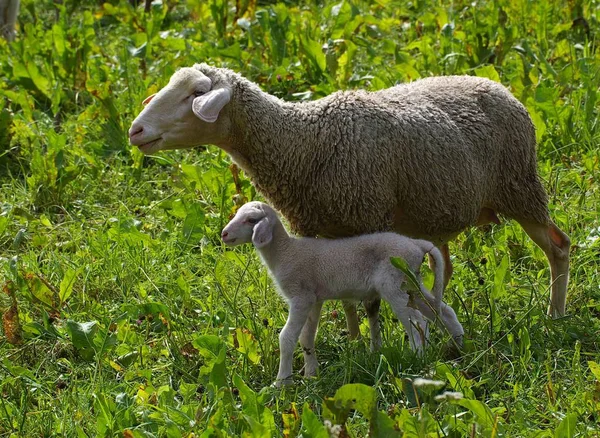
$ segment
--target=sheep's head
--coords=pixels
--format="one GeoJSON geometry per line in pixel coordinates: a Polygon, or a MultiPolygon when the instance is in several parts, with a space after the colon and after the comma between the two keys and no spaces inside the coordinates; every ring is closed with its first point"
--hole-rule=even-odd
{"type": "Polygon", "coordinates": [[[238,211],[235,216],[222,231],[222,240],[229,246],[235,246],[246,243],[252,242],[257,248],[261,248],[269,244],[272,240],[273,226],[277,219],[274,211],[266,204],[259,202],[250,202],[242,206],[238,211]]]}
{"type": "Polygon", "coordinates": [[[156,94],[145,99],[143,103],[145,107],[132,124],[129,134],[131,144],[138,146],[143,153],[148,154],[161,150],[187,148],[204,144],[220,144],[227,138],[229,127],[229,120],[224,114],[231,97],[231,88],[226,83],[216,83],[199,69],[204,66],[179,69],[171,78],[168,84],[156,94]]]}

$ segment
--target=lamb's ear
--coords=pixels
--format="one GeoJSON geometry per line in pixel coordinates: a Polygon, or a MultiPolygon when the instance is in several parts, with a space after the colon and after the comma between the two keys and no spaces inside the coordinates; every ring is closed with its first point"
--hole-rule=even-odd
{"type": "Polygon", "coordinates": [[[143,100],[142,105],[146,106],[156,95],[156,93],[154,93],[143,100]]]}
{"type": "Polygon", "coordinates": [[[254,226],[252,240],[253,243],[256,248],[261,248],[267,245],[271,242],[273,235],[273,226],[270,220],[266,217],[261,220],[254,226]]]}
{"type": "Polygon", "coordinates": [[[195,98],[193,102],[192,109],[195,115],[202,120],[211,123],[215,122],[217,120],[219,113],[226,104],[230,101],[231,95],[231,91],[227,88],[217,88],[219,89],[212,90],[201,96],[195,98]]]}

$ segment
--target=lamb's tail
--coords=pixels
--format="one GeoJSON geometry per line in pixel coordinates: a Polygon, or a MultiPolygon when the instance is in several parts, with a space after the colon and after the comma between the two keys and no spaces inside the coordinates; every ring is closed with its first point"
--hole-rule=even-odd
{"type": "Polygon", "coordinates": [[[434,309],[440,316],[444,290],[444,259],[442,254],[438,248],[434,246],[427,252],[433,260],[434,282],[431,292],[434,297],[434,309]]]}

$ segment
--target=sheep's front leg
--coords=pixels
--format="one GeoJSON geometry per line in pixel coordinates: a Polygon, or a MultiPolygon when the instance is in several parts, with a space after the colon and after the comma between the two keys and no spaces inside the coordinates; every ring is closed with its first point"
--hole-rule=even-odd
{"type": "Polygon", "coordinates": [[[360,336],[360,334],[356,304],[354,301],[342,301],[343,308],[346,316],[347,331],[348,329],[350,339],[358,339],[360,336]]]}
{"type": "Polygon", "coordinates": [[[316,302],[310,311],[306,322],[300,335],[300,343],[303,349],[305,368],[304,373],[305,377],[310,377],[315,376],[318,366],[318,362],[315,347],[315,339],[319,323],[323,302],[316,302]]]}
{"type": "Polygon", "coordinates": [[[289,313],[287,321],[279,336],[280,348],[280,361],[278,374],[275,386],[288,385],[292,383],[292,371],[293,353],[301,332],[308,318],[310,312],[314,305],[314,299],[310,299],[305,296],[293,298],[289,302],[289,313]]]}

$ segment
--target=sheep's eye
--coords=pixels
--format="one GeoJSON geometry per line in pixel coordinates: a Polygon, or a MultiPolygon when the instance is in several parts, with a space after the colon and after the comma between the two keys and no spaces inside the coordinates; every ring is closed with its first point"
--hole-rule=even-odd
{"type": "Polygon", "coordinates": [[[258,219],[254,218],[249,218],[248,217],[247,222],[254,225],[255,224],[258,222],[258,219]]]}
{"type": "Polygon", "coordinates": [[[196,91],[192,94],[196,97],[198,97],[203,95],[206,93],[203,91],[196,91]]]}

